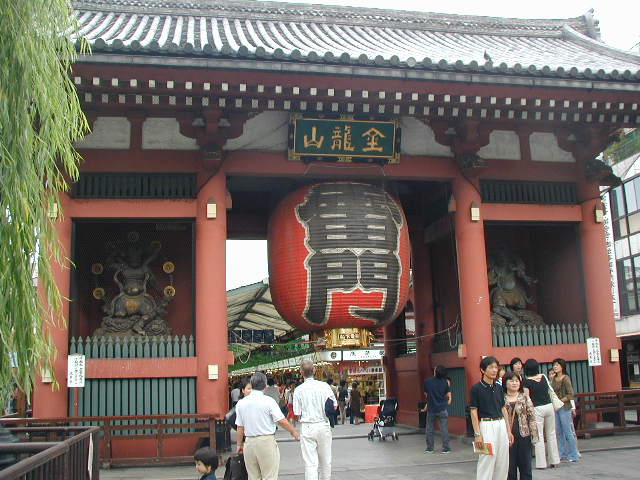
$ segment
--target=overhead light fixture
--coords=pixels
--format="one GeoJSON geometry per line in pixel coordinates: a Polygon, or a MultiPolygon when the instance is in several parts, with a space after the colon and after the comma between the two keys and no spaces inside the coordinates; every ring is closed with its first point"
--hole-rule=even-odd
{"type": "Polygon", "coordinates": [[[55,201],[50,204],[50,206],[48,212],[48,217],[52,219],[57,219],[59,214],[59,207],[58,203],[55,201]]]}
{"type": "Polygon", "coordinates": [[[604,212],[602,207],[600,204],[596,204],[594,208],[594,218],[596,223],[603,223],[604,219],[604,212]]]}
{"type": "Polygon", "coordinates": [[[216,204],[214,199],[209,199],[207,202],[206,214],[206,218],[209,219],[215,219],[217,216],[217,204],[216,204]]]}
{"type": "Polygon", "coordinates": [[[452,193],[449,199],[447,208],[448,212],[449,213],[453,213],[455,212],[457,208],[455,196],[452,193]]]}
{"type": "Polygon", "coordinates": [[[620,360],[619,355],[619,351],[617,348],[613,348],[611,349],[610,350],[610,361],[613,362],[619,362],[620,360]]]}
{"type": "Polygon", "coordinates": [[[470,217],[471,221],[476,222],[480,221],[480,207],[474,202],[471,203],[470,212],[470,217]]]}

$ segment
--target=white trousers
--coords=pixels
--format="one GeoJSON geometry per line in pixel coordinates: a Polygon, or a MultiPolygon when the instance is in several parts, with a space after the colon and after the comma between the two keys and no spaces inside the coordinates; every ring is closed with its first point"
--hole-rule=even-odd
{"type": "Polygon", "coordinates": [[[555,412],[551,403],[542,405],[533,408],[538,429],[539,437],[538,441],[535,445],[535,450],[536,468],[547,468],[547,457],[550,464],[555,465],[560,463],[555,427],[555,412]]]}
{"type": "Polygon", "coordinates": [[[263,435],[265,436],[247,437],[245,441],[244,452],[245,465],[249,480],[277,480],[279,471],[280,453],[274,435],[263,435]]]}
{"type": "Polygon", "coordinates": [[[320,422],[318,423],[301,423],[300,441],[302,457],[305,465],[305,480],[329,480],[331,477],[331,461],[332,435],[329,423],[320,422]]]}
{"type": "Polygon", "coordinates": [[[500,420],[486,421],[480,421],[480,428],[484,443],[493,443],[493,455],[478,455],[476,480],[506,480],[508,475],[509,465],[509,442],[507,429],[504,419],[500,420]]]}

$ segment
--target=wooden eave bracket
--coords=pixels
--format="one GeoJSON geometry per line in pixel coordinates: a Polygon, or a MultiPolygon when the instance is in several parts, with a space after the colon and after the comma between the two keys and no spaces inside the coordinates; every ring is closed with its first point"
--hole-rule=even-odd
{"type": "Polygon", "coordinates": [[[430,122],[430,126],[434,132],[435,138],[438,143],[450,147],[460,169],[465,176],[476,177],[487,167],[487,163],[478,154],[479,150],[488,144],[490,139],[491,127],[477,120],[468,120],[466,121],[457,123],[444,121],[436,121],[430,122]]]}
{"type": "Polygon", "coordinates": [[[202,164],[205,169],[214,173],[218,171],[223,162],[223,146],[228,140],[239,137],[243,132],[244,125],[249,118],[249,114],[243,113],[226,113],[221,109],[206,109],[198,116],[193,112],[181,112],[176,115],[179,126],[180,133],[186,137],[195,139],[202,153],[202,164]]]}
{"type": "Polygon", "coordinates": [[[603,128],[596,128],[575,130],[565,129],[558,130],[556,134],[560,148],[570,152],[574,155],[576,161],[583,164],[585,178],[592,183],[596,183],[601,186],[606,186],[613,187],[621,184],[622,180],[618,176],[614,174],[612,168],[604,162],[596,158],[599,154],[617,138],[617,129],[601,127],[603,128]]]}

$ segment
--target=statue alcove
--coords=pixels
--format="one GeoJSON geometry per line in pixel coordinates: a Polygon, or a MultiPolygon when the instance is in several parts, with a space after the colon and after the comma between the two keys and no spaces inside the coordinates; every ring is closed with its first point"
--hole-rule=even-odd
{"type": "Polygon", "coordinates": [[[193,335],[194,310],[193,226],[193,222],[149,221],[76,221],[74,225],[74,238],[73,259],[75,267],[72,273],[72,301],[70,313],[70,336],[124,336],[193,335]]]}
{"type": "Polygon", "coordinates": [[[584,294],[582,285],[577,233],[575,225],[559,223],[557,224],[490,224],[485,227],[485,237],[487,252],[488,278],[492,300],[492,319],[494,325],[583,324],[585,320],[584,294]],[[515,295],[507,298],[507,303],[512,303],[511,307],[501,311],[496,289],[495,265],[509,263],[512,275],[506,279],[506,283],[514,283],[521,289],[515,295]]]}

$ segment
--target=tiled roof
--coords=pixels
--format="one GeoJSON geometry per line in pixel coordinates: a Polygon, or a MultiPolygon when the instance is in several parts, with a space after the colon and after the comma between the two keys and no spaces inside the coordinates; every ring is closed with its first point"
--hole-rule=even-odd
{"type": "Polygon", "coordinates": [[[142,0],[86,0],[73,3],[81,26],[80,34],[88,39],[94,52],[145,55],[187,56],[205,58],[218,57],[388,67],[558,77],[609,79],[640,82],[640,56],[608,47],[597,40],[598,30],[591,14],[564,20],[529,20],[427,13],[345,7],[338,7],[244,0],[196,0],[189,2],[142,0]]]}

